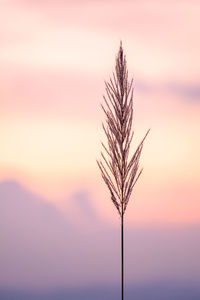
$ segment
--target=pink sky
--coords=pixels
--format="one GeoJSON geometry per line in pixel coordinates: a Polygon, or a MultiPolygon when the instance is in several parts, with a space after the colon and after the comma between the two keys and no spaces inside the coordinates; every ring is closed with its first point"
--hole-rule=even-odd
{"type": "Polygon", "coordinates": [[[200,39],[200,5],[199,1],[152,1],[91,1],[87,0],[79,1],[48,0],[44,1],[2,0],[0,4],[0,148],[0,203],[3,215],[0,219],[4,227],[2,254],[0,258],[0,268],[7,270],[0,279],[0,285],[28,286],[100,283],[106,283],[113,275],[113,283],[118,282],[118,251],[110,262],[113,246],[109,234],[113,236],[117,246],[119,218],[96,166],[96,160],[100,155],[100,141],[104,139],[101,123],[104,119],[100,106],[104,92],[104,80],[108,80],[114,68],[116,54],[121,39],[127,56],[129,74],[134,77],[134,120],[135,138],[133,142],[133,150],[149,127],[151,131],[145,143],[141,159],[144,171],[135,188],[126,215],[126,222],[130,243],[127,249],[127,282],[163,278],[199,278],[199,264],[196,263],[199,251],[197,232],[200,220],[200,162],[199,158],[200,148],[199,132],[200,128],[200,39]],[[135,260],[145,262],[142,266],[138,263],[132,269],[132,252],[135,260]],[[68,245],[65,236],[65,231],[73,245],[67,253],[68,245]],[[103,265],[111,262],[111,267],[106,274],[103,265]],[[87,262],[91,257],[90,269],[85,273],[87,262]],[[86,254],[84,262],[79,255],[79,250],[86,254]],[[160,251],[157,262],[153,263],[156,251],[160,251]],[[68,261],[71,272],[69,277],[66,267],[68,261]],[[108,249],[102,248],[103,241],[108,243],[108,249]],[[75,267],[76,262],[79,266],[78,278],[75,267]],[[22,261],[23,265],[20,277],[18,273],[22,261]],[[83,236],[88,245],[79,241],[83,236]],[[96,249],[93,253],[92,243],[96,243],[96,249]],[[187,230],[196,226],[190,235],[187,230]],[[35,219],[38,219],[36,229],[33,225],[35,219]],[[15,257],[9,249],[15,249],[15,257]],[[39,261],[43,267],[37,266],[39,261]]]}
{"type": "Polygon", "coordinates": [[[104,90],[104,79],[108,79],[114,67],[114,60],[121,38],[127,55],[129,73],[135,78],[135,146],[147,128],[151,127],[151,132],[145,145],[142,160],[144,172],[135,192],[137,214],[131,206],[130,220],[134,218],[139,221],[153,221],[196,222],[200,220],[198,200],[200,193],[199,182],[200,164],[198,159],[200,144],[198,137],[200,104],[199,72],[200,68],[199,53],[200,49],[199,34],[199,18],[200,6],[197,1],[147,1],[102,1],[48,1],[2,1],[0,5],[0,77],[1,81],[0,110],[0,132],[1,138],[0,161],[0,179],[12,178],[19,181],[32,190],[48,198],[60,207],[62,200],[72,191],[82,187],[92,190],[95,203],[102,213],[112,219],[112,208],[107,209],[106,199],[99,204],[99,196],[105,196],[106,191],[96,167],[95,159],[99,156],[100,142],[103,138],[100,124],[104,117],[100,110],[100,104],[104,90]]]}

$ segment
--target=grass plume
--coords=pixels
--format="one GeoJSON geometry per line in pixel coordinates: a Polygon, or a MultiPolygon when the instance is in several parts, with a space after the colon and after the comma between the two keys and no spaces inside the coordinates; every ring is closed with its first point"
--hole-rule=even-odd
{"type": "Polygon", "coordinates": [[[107,145],[102,144],[104,150],[101,154],[102,159],[97,162],[101,172],[102,177],[110,192],[112,200],[120,215],[120,216],[124,215],[134,186],[143,171],[139,167],[139,163],[144,141],[149,132],[149,129],[138,146],[134,154],[130,157],[130,148],[132,139],[134,133],[132,129],[133,113],[133,79],[129,82],[128,77],[128,73],[125,54],[122,47],[122,43],[120,43],[120,47],[116,59],[115,71],[112,78],[107,82],[105,82],[106,92],[106,96],[104,96],[104,104],[102,107],[106,117],[106,122],[103,126],[103,129],[107,138],[107,145]]]}
{"type": "Polygon", "coordinates": [[[102,177],[110,192],[112,201],[121,217],[121,300],[124,300],[124,216],[133,188],[142,172],[142,169],[139,168],[139,162],[144,142],[150,130],[148,130],[138,146],[135,152],[131,157],[130,152],[130,148],[134,133],[132,129],[133,113],[133,78],[129,82],[128,75],[127,64],[122,45],[120,42],[120,47],[116,59],[115,71],[109,81],[105,82],[106,94],[102,108],[106,117],[106,122],[102,126],[107,139],[107,146],[102,142],[103,150],[101,153],[101,159],[97,161],[102,177]]]}

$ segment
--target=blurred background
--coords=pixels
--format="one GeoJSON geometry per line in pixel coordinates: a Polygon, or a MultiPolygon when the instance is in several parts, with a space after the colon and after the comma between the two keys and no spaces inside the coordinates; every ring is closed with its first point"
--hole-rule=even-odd
{"type": "Polygon", "coordinates": [[[125,267],[126,299],[200,299],[200,264],[199,260],[200,244],[200,161],[199,157],[200,149],[200,62],[199,58],[200,48],[200,2],[195,0],[171,1],[167,0],[115,1],[12,0],[0,0],[0,244],[0,299],[72,299],[120,299],[120,219],[96,165],[96,158],[100,157],[101,143],[104,138],[101,122],[105,119],[100,107],[105,93],[104,81],[108,80],[114,70],[116,56],[121,39],[126,55],[130,78],[134,77],[134,135],[132,153],[148,129],[152,128],[142,151],[141,165],[144,169],[130,200],[125,219],[125,267]]]}

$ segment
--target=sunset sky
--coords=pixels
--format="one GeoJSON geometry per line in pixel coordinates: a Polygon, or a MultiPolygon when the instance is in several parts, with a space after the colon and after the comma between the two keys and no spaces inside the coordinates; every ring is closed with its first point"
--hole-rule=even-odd
{"type": "MultiPolygon", "coordinates": [[[[96,160],[100,155],[100,141],[104,139],[101,123],[105,118],[100,106],[104,92],[104,80],[108,80],[114,69],[115,59],[121,39],[126,55],[130,78],[134,76],[134,128],[133,151],[148,128],[152,128],[145,143],[141,159],[141,167],[144,167],[143,173],[135,188],[127,211],[126,220],[127,228],[148,224],[162,228],[163,225],[192,226],[200,223],[200,161],[199,157],[200,149],[200,58],[200,1],[191,0],[176,1],[166,0],[135,1],[127,0],[107,1],[19,0],[0,0],[0,174],[0,186],[12,181],[14,190],[15,184],[39,198],[46,205],[50,205],[76,226],[91,230],[88,221],[81,213],[81,204],[90,215],[90,206],[104,223],[117,229],[119,218],[96,166],[96,160]],[[73,200],[74,195],[78,195],[79,202],[74,205],[73,200]]],[[[0,281],[7,285],[16,281],[8,276],[0,281]]],[[[2,201],[6,191],[4,187],[1,193],[2,201]]],[[[146,278],[141,271],[138,278],[146,278]]]]}

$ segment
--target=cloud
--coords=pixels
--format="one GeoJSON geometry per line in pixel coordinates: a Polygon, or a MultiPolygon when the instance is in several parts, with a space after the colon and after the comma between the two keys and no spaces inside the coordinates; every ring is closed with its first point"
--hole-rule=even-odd
{"type": "Polygon", "coordinates": [[[193,82],[189,82],[177,81],[171,82],[167,80],[160,82],[153,82],[145,80],[145,78],[141,78],[135,81],[135,86],[136,90],[140,92],[145,94],[154,95],[161,92],[163,96],[167,94],[165,93],[168,93],[176,99],[187,100],[197,101],[200,100],[200,83],[193,82]]]}
{"type": "Polygon", "coordinates": [[[173,94],[178,97],[183,99],[196,102],[196,101],[200,101],[200,83],[189,83],[173,82],[175,83],[170,83],[167,85],[167,89],[173,94]]]}
{"type": "MultiPolygon", "coordinates": [[[[71,198],[78,201],[77,205],[83,205],[79,213],[79,217],[87,215],[93,227],[92,231],[83,230],[84,221],[79,227],[75,225],[78,221],[75,215],[73,222],[56,210],[51,204],[45,203],[45,199],[40,198],[29,192],[17,183],[13,182],[1,182],[0,187],[0,224],[1,232],[0,241],[1,245],[0,260],[1,275],[0,282],[0,287],[27,288],[52,288],[76,286],[117,285],[119,281],[120,257],[120,228],[103,223],[99,226],[100,220],[95,221],[93,212],[91,213],[90,201],[87,193],[79,192],[71,198]]],[[[125,233],[126,261],[126,281],[128,285],[155,281],[160,279],[167,280],[175,280],[191,283],[199,282],[200,275],[199,254],[200,248],[199,225],[188,226],[158,225],[143,225],[126,228],[125,233]]],[[[74,213],[69,208],[67,214],[74,213]]]]}

